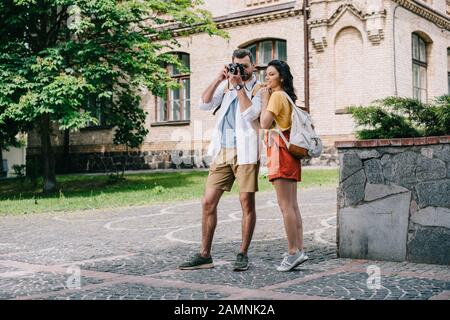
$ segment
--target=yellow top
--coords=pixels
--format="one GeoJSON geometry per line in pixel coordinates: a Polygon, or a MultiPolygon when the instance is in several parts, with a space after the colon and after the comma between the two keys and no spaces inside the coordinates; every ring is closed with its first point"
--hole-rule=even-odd
{"type": "Polygon", "coordinates": [[[283,131],[287,130],[291,128],[291,116],[292,108],[290,103],[282,91],[274,91],[271,95],[267,106],[267,110],[273,113],[275,122],[280,128],[283,131]]]}

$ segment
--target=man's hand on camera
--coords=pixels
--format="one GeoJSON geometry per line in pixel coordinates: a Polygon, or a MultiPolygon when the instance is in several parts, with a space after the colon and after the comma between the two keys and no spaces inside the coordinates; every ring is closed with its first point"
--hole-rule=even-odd
{"type": "Polygon", "coordinates": [[[228,75],[228,67],[225,65],[218,75],[217,78],[218,81],[222,81],[226,79],[227,79],[228,75]]]}
{"type": "Polygon", "coordinates": [[[236,75],[232,74],[229,73],[229,79],[232,86],[234,87],[238,84],[243,84],[243,81],[240,74],[240,70],[238,69],[237,68],[238,73],[236,75]]]}

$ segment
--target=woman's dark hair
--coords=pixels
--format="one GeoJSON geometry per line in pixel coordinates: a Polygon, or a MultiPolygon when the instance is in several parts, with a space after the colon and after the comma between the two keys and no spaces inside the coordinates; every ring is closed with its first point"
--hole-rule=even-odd
{"type": "Polygon", "coordinates": [[[268,63],[268,66],[272,66],[272,67],[276,68],[280,75],[281,86],[284,91],[289,95],[294,103],[297,99],[297,98],[293,84],[293,77],[291,73],[289,65],[285,62],[280,60],[273,60],[268,63]]]}

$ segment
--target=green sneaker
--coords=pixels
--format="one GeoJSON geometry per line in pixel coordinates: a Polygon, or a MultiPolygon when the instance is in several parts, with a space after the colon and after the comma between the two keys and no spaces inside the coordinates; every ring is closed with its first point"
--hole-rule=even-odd
{"type": "Polygon", "coordinates": [[[234,271],[244,271],[248,269],[249,267],[249,260],[247,255],[243,253],[238,253],[237,256],[236,260],[234,264],[234,271]]]}
{"type": "Polygon", "coordinates": [[[202,257],[198,252],[190,261],[187,261],[179,265],[178,269],[183,270],[188,270],[205,269],[209,269],[214,267],[212,257],[206,258],[202,257]]]}

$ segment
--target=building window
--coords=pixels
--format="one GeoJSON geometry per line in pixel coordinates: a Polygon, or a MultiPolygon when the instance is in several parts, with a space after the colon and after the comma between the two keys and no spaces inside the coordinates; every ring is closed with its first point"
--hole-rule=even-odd
{"type": "Polygon", "coordinates": [[[94,118],[96,118],[98,123],[90,122],[86,128],[107,128],[111,126],[108,122],[106,110],[110,107],[110,100],[104,98],[100,99],[95,95],[90,95],[87,102],[88,106],[88,111],[89,109],[94,118]]]}
{"type": "Polygon", "coordinates": [[[418,100],[423,102],[427,102],[427,51],[427,47],[425,42],[418,34],[412,33],[412,60],[413,82],[413,97],[418,100]]]}
{"type": "Polygon", "coordinates": [[[261,82],[265,82],[265,76],[267,65],[271,60],[276,59],[286,61],[287,59],[286,41],[282,40],[270,39],[260,41],[244,47],[252,53],[258,74],[258,78],[261,82]]]}
{"type": "Polygon", "coordinates": [[[450,96],[450,72],[448,72],[448,93],[450,96]]]}
{"type": "Polygon", "coordinates": [[[448,94],[450,94],[450,48],[447,48],[447,62],[448,78],[448,94]]]}
{"type": "Polygon", "coordinates": [[[185,121],[190,120],[190,58],[189,54],[181,53],[176,53],[187,71],[180,71],[175,65],[171,64],[167,65],[166,69],[174,81],[175,81],[179,84],[179,88],[174,88],[168,89],[164,98],[157,98],[157,122],[178,121],[185,121]]]}

